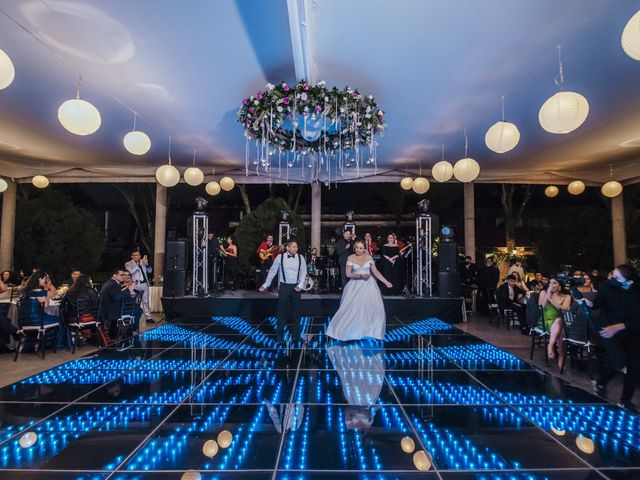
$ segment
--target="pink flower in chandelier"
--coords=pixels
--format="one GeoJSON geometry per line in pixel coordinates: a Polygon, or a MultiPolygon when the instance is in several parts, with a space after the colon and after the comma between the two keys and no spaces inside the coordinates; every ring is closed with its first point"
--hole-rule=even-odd
{"type": "Polygon", "coordinates": [[[253,113],[254,112],[254,108],[253,107],[249,107],[249,112],[253,113]]]}
{"type": "Polygon", "coordinates": [[[316,104],[315,109],[318,113],[319,112],[322,110],[321,106],[317,105],[316,104]]]}
{"type": "Polygon", "coordinates": [[[262,98],[262,94],[261,92],[257,92],[256,97],[259,100],[263,99],[262,98]]]}
{"type": "Polygon", "coordinates": [[[289,98],[285,98],[284,97],[283,102],[285,105],[289,105],[290,101],[289,102],[289,98]]]}
{"type": "Polygon", "coordinates": [[[248,98],[247,100],[246,98],[242,100],[242,104],[245,105],[248,103],[248,98]]]}
{"type": "Polygon", "coordinates": [[[309,89],[309,85],[308,83],[304,83],[303,86],[303,88],[305,91],[309,89]]]}
{"type": "Polygon", "coordinates": [[[283,83],[282,86],[285,91],[289,91],[290,88],[288,84],[287,83],[283,83]]]}

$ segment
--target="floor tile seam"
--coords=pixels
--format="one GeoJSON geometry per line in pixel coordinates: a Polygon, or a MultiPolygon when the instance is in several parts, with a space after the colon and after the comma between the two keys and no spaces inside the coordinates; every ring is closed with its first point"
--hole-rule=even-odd
{"type": "MultiPolygon", "coordinates": [[[[293,405],[300,371],[300,366],[306,350],[306,345],[303,344],[301,355],[299,357],[295,375],[291,392],[288,403],[289,409],[284,412],[291,411],[291,406],[293,405]]],[[[281,436],[278,451],[276,456],[272,478],[272,480],[276,480],[277,475],[283,448],[285,437],[288,429],[284,428],[281,436]]],[[[307,332],[309,327],[309,323],[307,323],[305,331],[300,334],[304,338],[307,332]]],[[[286,412],[285,417],[286,419],[286,412]]]]}
{"type": "MultiPolygon", "coordinates": [[[[13,440],[20,435],[24,434],[25,431],[31,430],[50,418],[75,404],[82,398],[86,397],[91,394],[115,381],[133,370],[133,366],[132,368],[124,370],[121,374],[109,381],[101,384],[88,392],[82,394],[77,398],[69,402],[67,402],[59,409],[46,416],[27,428],[0,442],[0,446],[2,446],[13,440]]],[[[78,358],[69,360],[52,368],[56,368],[59,366],[72,361],[83,359],[96,354],[96,352],[103,351],[99,349],[95,351],[78,358]]],[[[170,349],[172,347],[168,347],[157,354],[158,355],[170,349]]],[[[159,326],[146,331],[151,331],[161,327],[159,326]]],[[[153,355],[150,359],[154,358],[157,355],[153,355]]]]}
{"type": "MultiPolygon", "coordinates": [[[[138,452],[147,441],[152,438],[152,437],[168,420],[173,415],[184,405],[186,401],[190,399],[194,392],[208,380],[215,370],[215,369],[205,376],[199,384],[195,385],[193,389],[183,398],[181,402],[176,405],[174,409],[170,411],[148,435],[142,440],[138,444],[112,471],[104,480],[110,480],[115,475],[122,472],[121,468],[138,452]]],[[[244,337],[246,338],[232,350],[222,361],[226,360],[246,341],[248,337],[244,337]]]]}

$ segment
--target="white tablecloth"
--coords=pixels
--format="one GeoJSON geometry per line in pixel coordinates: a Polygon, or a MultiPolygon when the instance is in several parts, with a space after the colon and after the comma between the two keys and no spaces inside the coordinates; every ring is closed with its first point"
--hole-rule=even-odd
{"type": "Polygon", "coordinates": [[[161,301],[162,291],[162,287],[156,286],[149,286],[149,304],[150,310],[154,313],[163,311],[161,301]]]}

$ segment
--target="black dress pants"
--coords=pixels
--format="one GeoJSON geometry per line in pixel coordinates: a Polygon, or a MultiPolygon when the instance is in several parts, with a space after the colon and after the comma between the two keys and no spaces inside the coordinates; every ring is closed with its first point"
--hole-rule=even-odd
{"type": "Polygon", "coordinates": [[[284,334],[285,324],[290,323],[292,336],[294,340],[300,340],[299,312],[300,304],[301,292],[295,290],[296,284],[289,284],[281,283],[279,287],[278,294],[277,327],[277,342],[284,342],[284,334]]]}
{"type": "Polygon", "coordinates": [[[633,397],[634,392],[640,381],[640,334],[622,332],[609,339],[604,339],[603,344],[608,356],[607,362],[603,369],[600,373],[597,380],[598,384],[605,386],[612,377],[625,366],[627,370],[624,379],[621,403],[630,402],[633,397]]]}

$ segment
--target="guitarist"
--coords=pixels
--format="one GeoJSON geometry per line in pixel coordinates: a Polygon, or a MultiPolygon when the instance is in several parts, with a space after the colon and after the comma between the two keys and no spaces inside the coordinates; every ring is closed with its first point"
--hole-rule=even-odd
{"type": "Polygon", "coordinates": [[[259,265],[260,274],[257,284],[262,285],[270,268],[273,264],[274,255],[277,255],[279,251],[279,247],[273,244],[274,238],[272,234],[267,234],[264,240],[260,244],[256,251],[260,261],[260,267],[259,265]]]}

